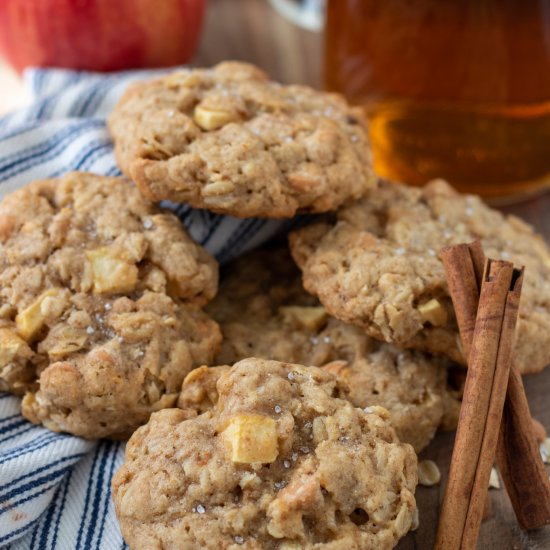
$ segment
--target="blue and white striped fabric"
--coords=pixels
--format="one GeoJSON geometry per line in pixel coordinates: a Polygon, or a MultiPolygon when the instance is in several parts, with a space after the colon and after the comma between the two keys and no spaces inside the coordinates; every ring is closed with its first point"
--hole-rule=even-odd
{"type": "MultiPolygon", "coordinates": [[[[88,441],[67,435],[56,434],[27,422],[19,413],[19,398],[0,393],[0,548],[23,549],[119,549],[125,547],[116,519],[111,498],[110,483],[113,473],[123,461],[124,443],[103,441],[88,441]]],[[[0,197],[35,179],[58,176],[72,170],[89,171],[105,175],[118,175],[111,142],[106,131],[105,119],[129,83],[159,73],[151,71],[136,71],[106,75],[62,70],[29,70],[24,77],[34,99],[30,106],[0,118],[0,197]]],[[[276,233],[287,230],[293,222],[285,222],[250,219],[241,220],[192,209],[184,205],[167,204],[180,218],[195,239],[223,262],[265,241],[276,233]]]]}

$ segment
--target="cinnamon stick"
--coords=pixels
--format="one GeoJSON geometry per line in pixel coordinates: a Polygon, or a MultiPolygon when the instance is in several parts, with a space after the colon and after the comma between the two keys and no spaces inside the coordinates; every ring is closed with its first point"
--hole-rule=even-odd
{"type": "Polygon", "coordinates": [[[505,406],[503,413],[499,439],[496,451],[496,459],[499,470],[519,523],[524,530],[537,529],[550,524],[550,482],[546,468],[541,457],[533,426],[529,421],[531,417],[528,403],[520,373],[517,368],[511,369],[505,406]]]}
{"type": "Polygon", "coordinates": [[[516,300],[512,295],[516,294],[518,299],[521,288],[522,276],[515,273],[511,263],[488,260],[482,285],[476,321],[469,354],[469,366],[446,490],[441,513],[435,548],[445,550],[475,547],[483,510],[490,472],[494,458],[494,449],[499,431],[508,378],[513,334],[517,313],[516,300]],[[483,494],[479,495],[479,488],[483,486],[483,494]]]}
{"type": "MultiPolygon", "coordinates": [[[[505,304],[492,388],[486,422],[474,484],[472,490],[462,541],[462,549],[472,549],[476,547],[479,533],[491,470],[495,459],[495,450],[498,441],[502,423],[503,412],[510,375],[511,359],[513,351],[521,290],[523,279],[523,271],[514,270],[505,304]]],[[[476,331],[479,324],[484,296],[484,283],[482,288],[478,310],[478,321],[476,321],[476,331]]],[[[478,339],[475,331],[470,356],[474,360],[478,339]]]]}
{"type": "Polygon", "coordinates": [[[474,332],[479,301],[479,295],[483,274],[483,267],[479,270],[479,261],[484,267],[485,261],[480,241],[469,244],[462,244],[444,248],[439,252],[445,269],[447,281],[460,333],[464,354],[468,359],[474,332]]]}
{"type": "MultiPolygon", "coordinates": [[[[521,376],[517,368],[512,362],[496,455],[497,464],[517,518],[522,528],[527,530],[540,528],[550,523],[550,482],[543,462],[540,455],[535,429],[537,422],[531,416],[521,376]]],[[[484,254],[480,242],[447,247],[440,252],[445,267],[465,353],[469,353],[477,309],[477,292],[472,289],[481,287],[484,254]]]]}

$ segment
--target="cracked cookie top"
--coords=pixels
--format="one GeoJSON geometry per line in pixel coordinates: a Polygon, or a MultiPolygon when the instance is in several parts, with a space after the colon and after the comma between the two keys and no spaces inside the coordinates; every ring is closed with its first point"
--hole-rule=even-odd
{"type": "Polygon", "coordinates": [[[361,199],[348,204],[340,210],[332,223],[318,223],[292,233],[290,239],[292,254],[302,270],[305,288],[319,298],[329,312],[336,317],[364,328],[370,336],[405,347],[445,354],[457,361],[464,362],[456,321],[446,282],[443,266],[438,256],[439,250],[444,246],[481,239],[487,257],[509,260],[526,269],[518,320],[515,353],[517,365],[524,373],[539,371],[550,362],[550,342],[546,336],[550,331],[550,253],[542,237],[517,217],[504,215],[484,204],[479,197],[459,194],[445,182],[437,180],[420,189],[384,182],[361,199]]]}
{"type": "Polygon", "coordinates": [[[360,112],[350,107],[342,97],[295,85],[285,86],[269,80],[265,73],[251,65],[239,62],[224,62],[210,69],[186,69],[151,81],[134,84],[122,98],[109,119],[109,128],[114,141],[117,160],[123,172],[134,180],[144,195],[153,200],[169,199],[216,212],[241,217],[290,218],[298,212],[323,212],[335,209],[348,198],[357,198],[374,185],[366,129],[360,112]]]}
{"type": "Polygon", "coordinates": [[[175,216],[158,209],[142,197],[134,185],[122,178],[110,178],[82,173],[72,173],[62,178],[35,182],[7,196],[0,205],[0,389],[25,395],[21,409],[25,416],[54,430],[66,431],[86,437],[122,437],[146,421],[151,411],[174,404],[183,378],[192,367],[212,359],[220,340],[219,327],[198,308],[212,298],[217,288],[217,264],[209,254],[191,240],[175,216]]]}
{"type": "Polygon", "coordinates": [[[215,406],[200,416],[189,418],[185,410],[171,409],[155,413],[147,425],[137,430],[128,443],[125,463],[113,479],[113,493],[117,515],[126,541],[134,550],[149,548],[262,549],[290,548],[359,550],[392,548],[411,527],[415,512],[414,490],[417,482],[416,457],[410,446],[399,442],[384,413],[356,408],[339,396],[345,392],[334,376],[318,368],[249,358],[238,363],[223,374],[217,383],[218,400],[215,406]]]}

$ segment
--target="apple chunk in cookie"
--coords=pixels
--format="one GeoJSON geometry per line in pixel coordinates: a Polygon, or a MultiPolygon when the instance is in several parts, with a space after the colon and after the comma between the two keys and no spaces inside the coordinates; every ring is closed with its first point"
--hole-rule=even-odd
{"type": "Polygon", "coordinates": [[[74,172],[62,178],[35,182],[7,196],[0,205],[0,389],[23,395],[22,410],[24,416],[55,431],[65,431],[85,437],[125,437],[146,421],[153,411],[175,404],[183,378],[194,367],[212,360],[221,339],[218,326],[200,308],[216,293],[218,272],[215,260],[189,237],[175,216],[157,208],[142,197],[135,186],[123,178],[110,178],[74,172]]]}
{"type": "Polygon", "coordinates": [[[138,429],[128,443],[125,462],[113,479],[113,494],[117,514],[125,540],[133,550],[156,548],[188,549],[201,547],[209,549],[246,547],[252,549],[279,548],[328,548],[389,549],[411,528],[416,508],[414,494],[417,481],[416,456],[410,446],[399,442],[382,409],[366,412],[341,398],[346,392],[335,376],[318,368],[258,359],[246,359],[224,371],[217,383],[218,399],[214,406],[199,416],[191,417],[182,409],[169,409],[153,414],[148,424],[138,429]]]}

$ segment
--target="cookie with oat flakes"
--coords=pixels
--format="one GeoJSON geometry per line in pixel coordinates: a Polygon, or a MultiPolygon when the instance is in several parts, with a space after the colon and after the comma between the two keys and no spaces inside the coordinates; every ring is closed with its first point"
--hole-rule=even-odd
{"type": "Polygon", "coordinates": [[[539,371],[550,362],[550,341],[546,336],[550,331],[550,251],[541,236],[519,218],[505,215],[486,206],[479,197],[459,194],[445,182],[437,180],[422,188],[415,188],[384,182],[362,199],[348,204],[340,210],[333,222],[318,223],[292,233],[290,239],[292,254],[302,270],[305,288],[319,298],[329,312],[336,317],[361,327],[372,337],[405,347],[445,354],[457,361],[465,363],[455,317],[438,251],[444,246],[481,239],[487,257],[511,260],[517,265],[527,267],[520,306],[515,349],[516,363],[523,373],[539,371]]]}
{"type": "Polygon", "coordinates": [[[127,444],[125,462],[113,479],[113,497],[123,536],[133,550],[153,548],[192,549],[247,548],[252,550],[284,548],[367,550],[391,549],[411,527],[415,513],[416,457],[411,446],[399,442],[387,419],[387,412],[380,408],[369,413],[354,407],[340,396],[345,392],[334,375],[317,368],[257,359],[248,359],[237,363],[217,381],[218,400],[215,406],[199,416],[190,419],[183,410],[169,409],[153,414],[148,424],[138,429],[127,444]]]}
{"type": "MultiPolygon", "coordinates": [[[[286,248],[256,250],[237,260],[223,270],[219,293],[207,307],[207,311],[220,325],[223,336],[222,347],[214,362],[218,364],[230,364],[250,356],[324,367],[335,373],[349,385],[350,391],[348,398],[357,407],[382,406],[390,411],[392,424],[401,441],[412,444],[418,452],[430,442],[439,426],[444,422],[447,429],[454,428],[450,415],[459,403],[454,390],[448,383],[449,361],[425,353],[406,350],[372,339],[361,329],[330,317],[316,299],[302,288],[300,273],[286,248]]],[[[178,407],[202,412],[215,402],[215,381],[222,367],[193,371],[183,384],[178,407]]]]}
{"type": "Polygon", "coordinates": [[[184,377],[192,368],[212,359],[221,339],[218,325],[199,309],[216,293],[218,272],[215,260],[189,237],[175,216],[159,209],[143,198],[135,186],[123,178],[110,178],[82,173],[72,173],[62,178],[35,182],[7,196],[0,205],[0,389],[23,395],[22,412],[27,418],[57,431],[66,431],[85,437],[125,437],[147,420],[151,412],[174,404],[184,377]]]}
{"type": "Polygon", "coordinates": [[[341,96],[316,91],[304,86],[284,86],[272,81],[258,68],[242,62],[224,62],[210,69],[185,69],[151,81],[134,84],[121,99],[109,119],[109,128],[114,141],[117,161],[123,172],[134,180],[144,195],[153,200],[169,199],[219,213],[242,217],[290,218],[298,212],[323,212],[335,209],[347,199],[360,197],[374,182],[366,130],[360,111],[350,107],[341,96]]]}

